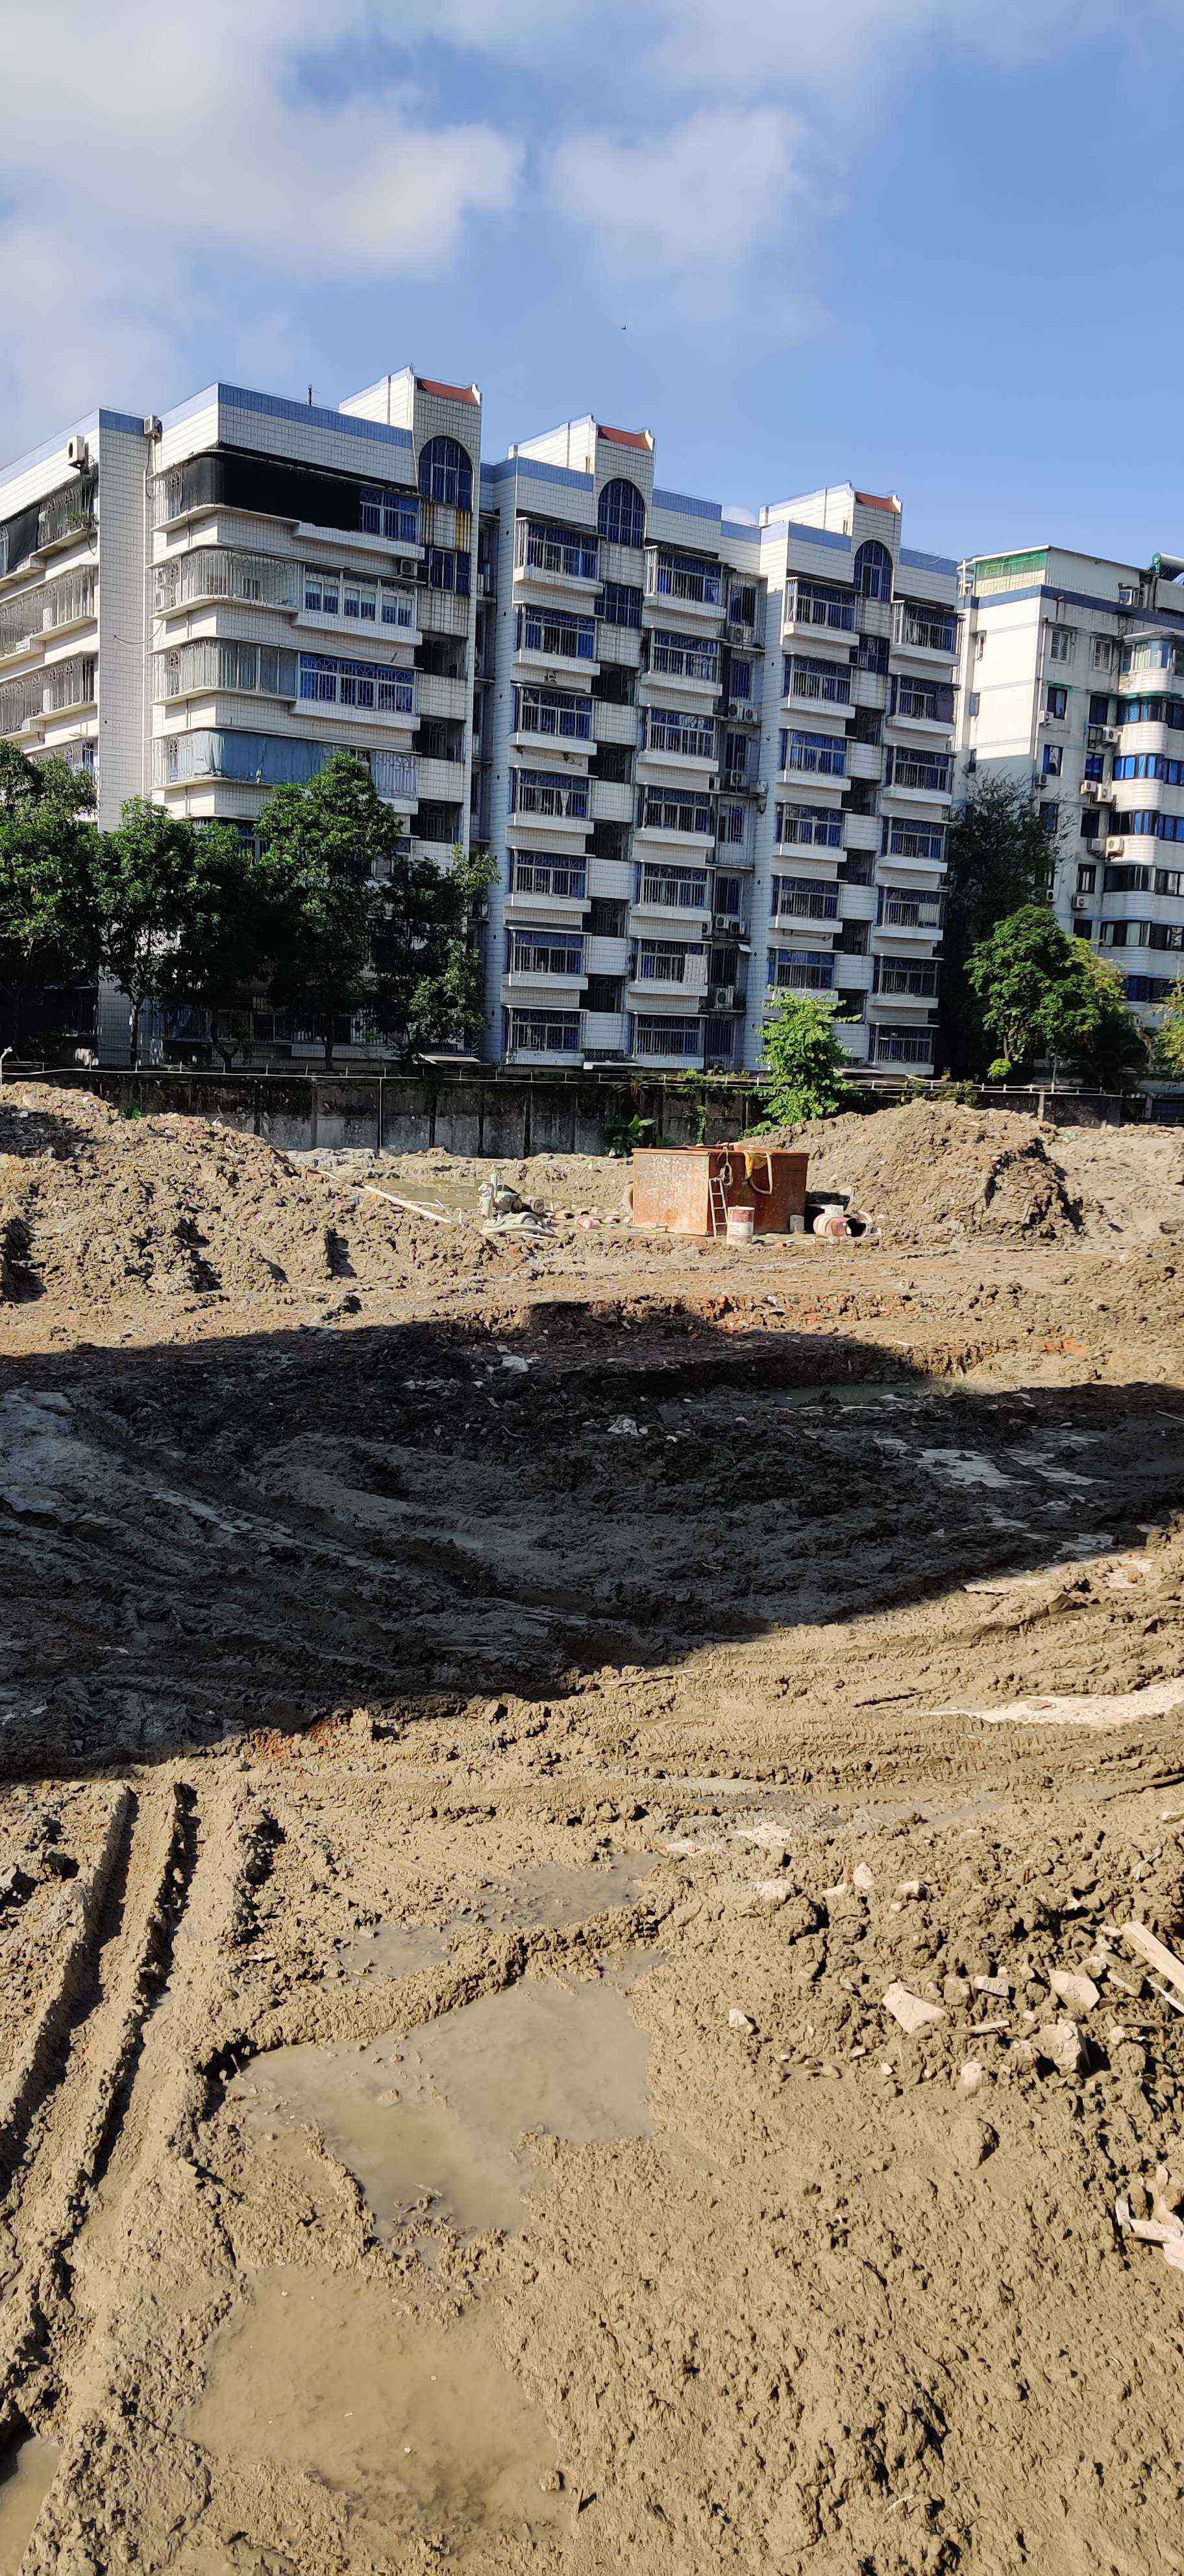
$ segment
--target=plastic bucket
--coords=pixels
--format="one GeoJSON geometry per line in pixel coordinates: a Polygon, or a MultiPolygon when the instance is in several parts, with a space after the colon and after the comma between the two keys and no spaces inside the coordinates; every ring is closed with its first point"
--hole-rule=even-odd
{"type": "Polygon", "coordinates": [[[728,1243],[738,1245],[749,1245],[753,1242],[755,1211],[751,1205],[728,1206],[726,1213],[726,1227],[728,1243]]]}

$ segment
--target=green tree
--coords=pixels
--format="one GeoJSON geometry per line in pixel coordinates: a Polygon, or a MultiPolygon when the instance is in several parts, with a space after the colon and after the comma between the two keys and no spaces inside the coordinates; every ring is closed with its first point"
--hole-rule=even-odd
{"type": "Polygon", "coordinates": [[[1097,956],[1087,941],[1066,936],[1048,906],[1030,903],[999,923],[970,955],[969,978],[981,1006],[985,1028],[1001,1044],[1003,1065],[1008,1073],[1041,1057],[1075,1068],[1089,1079],[1111,1084],[1125,1068],[1141,1064],[1146,1051],[1142,1031],[1126,1003],[1117,974],[1097,956]]]}
{"type": "Polygon", "coordinates": [[[483,1024],[484,1002],[476,917],[482,895],[497,871],[486,853],[454,851],[448,868],[408,845],[399,819],[379,796],[365,766],[348,754],[338,754],[306,785],[276,788],[259,815],[259,840],[270,878],[267,896],[273,927],[271,997],[282,1006],[305,1006],[322,1021],[326,1065],[332,1061],[334,1017],[370,1013],[376,1028],[401,1052],[477,1034],[483,1024]]]}
{"type": "Polygon", "coordinates": [[[99,955],[94,874],[100,839],[93,817],[95,798],[92,781],[59,758],[33,762],[13,743],[0,742],[0,984],[17,993],[72,979],[88,980],[98,973],[99,955]]]}
{"type": "Polygon", "coordinates": [[[186,897],[175,940],[161,963],[159,993],[206,1007],[212,1040],[228,1071],[241,1048],[251,1040],[253,1007],[266,991],[273,955],[282,934],[277,922],[282,890],[276,886],[274,872],[255,841],[244,839],[231,824],[203,823],[193,827],[195,838],[188,871],[186,897]]]}
{"type": "Polygon", "coordinates": [[[128,997],[130,1061],[138,1065],[143,1006],[176,994],[175,963],[182,950],[192,959],[211,914],[203,846],[208,828],[137,797],[124,804],[118,827],[98,837],[95,870],[97,930],[102,969],[128,997]]]}
{"type": "Polygon", "coordinates": [[[392,897],[381,881],[406,865],[399,819],[379,797],[365,766],[348,753],[334,754],[308,783],[278,786],[262,806],[257,834],[267,877],[272,942],[271,997],[280,1007],[304,1006],[322,1022],[326,1067],[332,1062],[335,1017],[353,1014],[377,997],[374,951],[392,897]]]}
{"type": "Polygon", "coordinates": [[[1184,979],[1178,978],[1163,1010],[1163,1014],[1154,1031],[1149,1047],[1149,1070],[1169,1080],[1184,1080],[1184,979]]]}
{"type": "Polygon", "coordinates": [[[1056,840],[1042,827],[1035,795],[1008,779],[978,772],[963,804],[954,811],[948,835],[939,995],[939,1059],[954,1076],[984,1072],[990,1051],[980,998],[967,972],[970,956],[999,923],[1026,906],[1047,900],[1056,857],[1056,840]]]}
{"type": "Polygon", "coordinates": [[[771,997],[764,1020],[764,1049],[766,1076],[766,1111],[757,1133],[831,1114],[845,1106],[851,1095],[843,1076],[849,1060],[835,1030],[835,1001],[814,995],[783,992],[771,997]]]}

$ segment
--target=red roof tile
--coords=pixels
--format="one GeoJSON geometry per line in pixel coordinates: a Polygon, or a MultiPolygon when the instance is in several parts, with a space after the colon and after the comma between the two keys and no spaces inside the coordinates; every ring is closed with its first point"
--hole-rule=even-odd
{"type": "Polygon", "coordinates": [[[854,495],[856,503],[864,507],[878,509],[899,515],[900,505],[894,496],[879,496],[857,490],[854,495]]]}
{"type": "Polygon", "coordinates": [[[479,404],[479,396],[472,386],[462,387],[436,380],[417,378],[416,382],[419,389],[436,396],[460,401],[475,406],[479,404]]]}
{"type": "Polygon", "coordinates": [[[649,452],[652,446],[651,435],[645,431],[630,431],[598,424],[598,434],[600,438],[610,442],[649,452]]]}

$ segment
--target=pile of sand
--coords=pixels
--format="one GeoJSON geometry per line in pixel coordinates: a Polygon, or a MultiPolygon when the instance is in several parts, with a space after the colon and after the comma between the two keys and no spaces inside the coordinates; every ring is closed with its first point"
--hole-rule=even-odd
{"type": "Polygon", "coordinates": [[[474,1229],[438,1226],[300,1165],[262,1140],[198,1117],[171,1115],[126,1119],[94,1095],[24,1084],[0,1098],[0,1299],[17,1302],[44,1295],[82,1308],[133,1295],[227,1294],[247,1299],[340,1284],[408,1286],[425,1267],[472,1271],[486,1251],[474,1229]]]}
{"type": "Polygon", "coordinates": [[[1057,1134],[1016,1113],[980,1110],[924,1099],[869,1114],[852,1113],[790,1131],[778,1139],[808,1151],[810,1189],[841,1191],[882,1226],[885,1241],[945,1242],[975,1233],[1011,1240],[1059,1240],[1081,1231],[1084,1211],[1059,1155],[1057,1134]]]}

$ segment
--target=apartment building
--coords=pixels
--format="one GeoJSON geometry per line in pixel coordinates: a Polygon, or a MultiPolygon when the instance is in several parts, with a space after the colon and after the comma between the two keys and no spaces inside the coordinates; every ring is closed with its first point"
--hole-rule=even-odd
{"type": "MultiPolygon", "coordinates": [[[[272,785],[312,776],[335,749],[357,752],[415,840],[442,859],[478,832],[499,860],[487,915],[487,1057],[525,1065],[732,1069],[759,1065],[769,991],[835,994],[853,1063],[931,1067],[958,645],[957,566],[902,546],[900,502],[840,484],[744,518],[656,484],[653,434],[577,420],[482,464],[480,394],[403,370],[330,411],[220,384],[159,418],[101,412],[0,475],[0,730],[34,753],[60,751],[95,777],[104,824],[132,793],[249,831],[272,785]]],[[[272,1058],[318,1054],[316,1030],[260,1015],[255,1038],[272,1058]]],[[[116,1061],[126,1047],[126,1009],[115,993],[100,996],[100,1051],[116,1061]]],[[[200,1050],[202,1015],[176,1010],[160,1020],[159,1046],[200,1050]]],[[[336,1032],[340,1052],[365,1055],[370,1034],[363,1023],[336,1032]]]]}
{"type": "Polygon", "coordinates": [[[1035,790],[1053,855],[1053,902],[1063,928],[1091,941],[1119,972],[1131,1007],[1149,1026],[1179,977],[1184,947],[1184,560],[1159,554],[1144,568],[1046,546],[968,559],[960,568],[962,631],[959,778],[996,772],[1035,790]]]}
{"type": "Polygon", "coordinates": [[[520,1064],[624,1062],[664,1069],[739,1069],[760,1064],[769,991],[834,993],[845,1016],[844,1041],[855,1063],[932,1066],[946,828],[951,792],[958,620],[955,564],[902,547],[900,503],[839,485],[738,521],[711,503],[657,485],[653,435],[581,419],[514,447],[506,461],[483,468],[481,558],[489,588],[479,665],[480,829],[501,862],[491,911],[488,990],[500,1005],[488,1049],[520,1064]]]}

